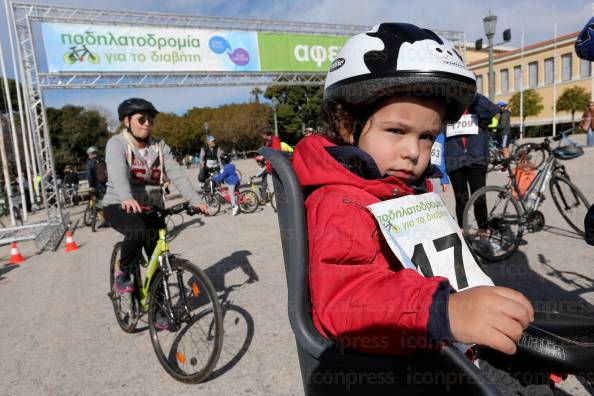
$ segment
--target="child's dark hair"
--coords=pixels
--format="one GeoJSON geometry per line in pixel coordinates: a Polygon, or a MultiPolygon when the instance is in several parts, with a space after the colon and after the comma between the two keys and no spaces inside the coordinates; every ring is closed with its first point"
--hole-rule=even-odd
{"type": "Polygon", "coordinates": [[[351,145],[343,134],[345,130],[353,135],[355,144],[360,136],[363,126],[372,113],[370,109],[374,109],[373,105],[362,108],[360,106],[355,111],[355,107],[343,101],[336,100],[334,101],[323,101],[321,112],[322,127],[320,129],[319,134],[325,137],[332,142],[338,145],[351,145]]]}

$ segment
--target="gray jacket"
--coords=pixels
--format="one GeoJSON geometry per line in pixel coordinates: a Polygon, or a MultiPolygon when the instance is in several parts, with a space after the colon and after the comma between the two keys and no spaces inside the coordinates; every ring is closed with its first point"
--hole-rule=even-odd
{"type": "Polygon", "coordinates": [[[137,148],[131,144],[123,131],[110,139],[106,147],[106,160],[108,175],[107,190],[102,202],[104,206],[108,205],[119,204],[124,200],[135,199],[141,204],[150,204],[163,207],[162,183],[163,173],[166,173],[168,178],[182,195],[192,205],[202,204],[202,199],[192,185],[190,180],[183,169],[179,165],[173,156],[169,146],[161,140],[151,139],[147,146],[149,150],[147,162],[137,148]]]}

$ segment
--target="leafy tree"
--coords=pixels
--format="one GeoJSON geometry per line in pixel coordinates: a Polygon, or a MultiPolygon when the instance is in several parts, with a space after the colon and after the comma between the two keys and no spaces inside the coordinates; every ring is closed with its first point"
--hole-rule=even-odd
{"type": "Polygon", "coordinates": [[[257,148],[263,143],[258,131],[268,124],[269,107],[265,105],[256,103],[234,104],[226,105],[216,108],[193,108],[180,117],[173,114],[159,114],[156,119],[154,131],[155,136],[163,138],[172,149],[182,155],[197,153],[206,140],[206,132],[203,124],[208,121],[208,133],[216,137],[219,145],[226,151],[236,150],[245,151],[257,148]]]}
{"type": "MultiPolygon", "coordinates": [[[[16,84],[14,79],[8,79],[8,83],[13,110],[18,110],[18,102],[16,88],[16,84]]],[[[4,84],[2,79],[0,79],[0,113],[5,113],[8,111],[7,100],[5,96],[4,88],[4,84]]]]}
{"type": "Polygon", "coordinates": [[[590,101],[590,95],[585,88],[577,86],[572,87],[564,90],[560,97],[558,98],[556,103],[556,107],[558,111],[565,111],[571,113],[571,121],[573,128],[575,125],[574,117],[576,111],[582,111],[589,105],[590,101]]]}
{"type": "MultiPolygon", "coordinates": [[[[304,126],[318,127],[323,91],[323,86],[289,86],[275,85],[267,88],[263,96],[269,99],[276,97],[279,101],[279,105],[277,109],[277,118],[279,133],[282,140],[285,140],[292,144],[296,142],[304,126]]],[[[272,126],[273,120],[273,116],[271,111],[269,121],[272,126]]]]}
{"type": "Polygon", "coordinates": [[[102,153],[109,136],[106,120],[96,111],[90,111],[80,106],[66,105],[61,109],[49,108],[46,110],[52,146],[53,146],[54,157],[58,171],[62,169],[66,164],[70,164],[80,169],[83,167],[86,160],[86,149],[90,146],[96,146],[102,153]]]}
{"type": "MultiPolygon", "coordinates": [[[[536,116],[542,111],[544,107],[542,103],[542,96],[537,92],[533,89],[528,89],[523,92],[523,122],[529,116],[536,116]]],[[[520,117],[520,92],[518,92],[513,95],[509,101],[510,113],[513,117],[520,117]]]]}
{"type": "Polygon", "coordinates": [[[254,96],[254,100],[256,104],[259,104],[259,96],[263,94],[265,92],[258,87],[254,87],[250,92],[250,94],[254,96]]]}

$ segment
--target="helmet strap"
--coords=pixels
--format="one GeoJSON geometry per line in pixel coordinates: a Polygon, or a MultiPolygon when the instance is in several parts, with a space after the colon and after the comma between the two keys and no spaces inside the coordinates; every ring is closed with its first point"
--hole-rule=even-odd
{"type": "Polygon", "coordinates": [[[147,143],[150,137],[150,135],[145,138],[141,138],[134,135],[130,126],[132,114],[128,116],[129,123],[127,124],[125,124],[126,130],[129,134],[130,136],[134,138],[137,142],[145,144],[147,143]]]}

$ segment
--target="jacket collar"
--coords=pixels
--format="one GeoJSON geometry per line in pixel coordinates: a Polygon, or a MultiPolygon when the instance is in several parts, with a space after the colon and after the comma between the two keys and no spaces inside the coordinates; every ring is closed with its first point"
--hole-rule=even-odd
{"type": "MultiPolygon", "coordinates": [[[[294,168],[301,185],[310,189],[328,185],[349,185],[363,190],[382,200],[388,199],[420,192],[421,188],[407,185],[402,180],[392,176],[382,177],[373,159],[366,153],[356,147],[348,146],[337,146],[325,138],[319,135],[311,135],[302,139],[295,148],[292,159],[294,168]],[[348,166],[343,165],[346,162],[348,166]]],[[[422,180],[419,185],[423,184],[422,180]]]]}

